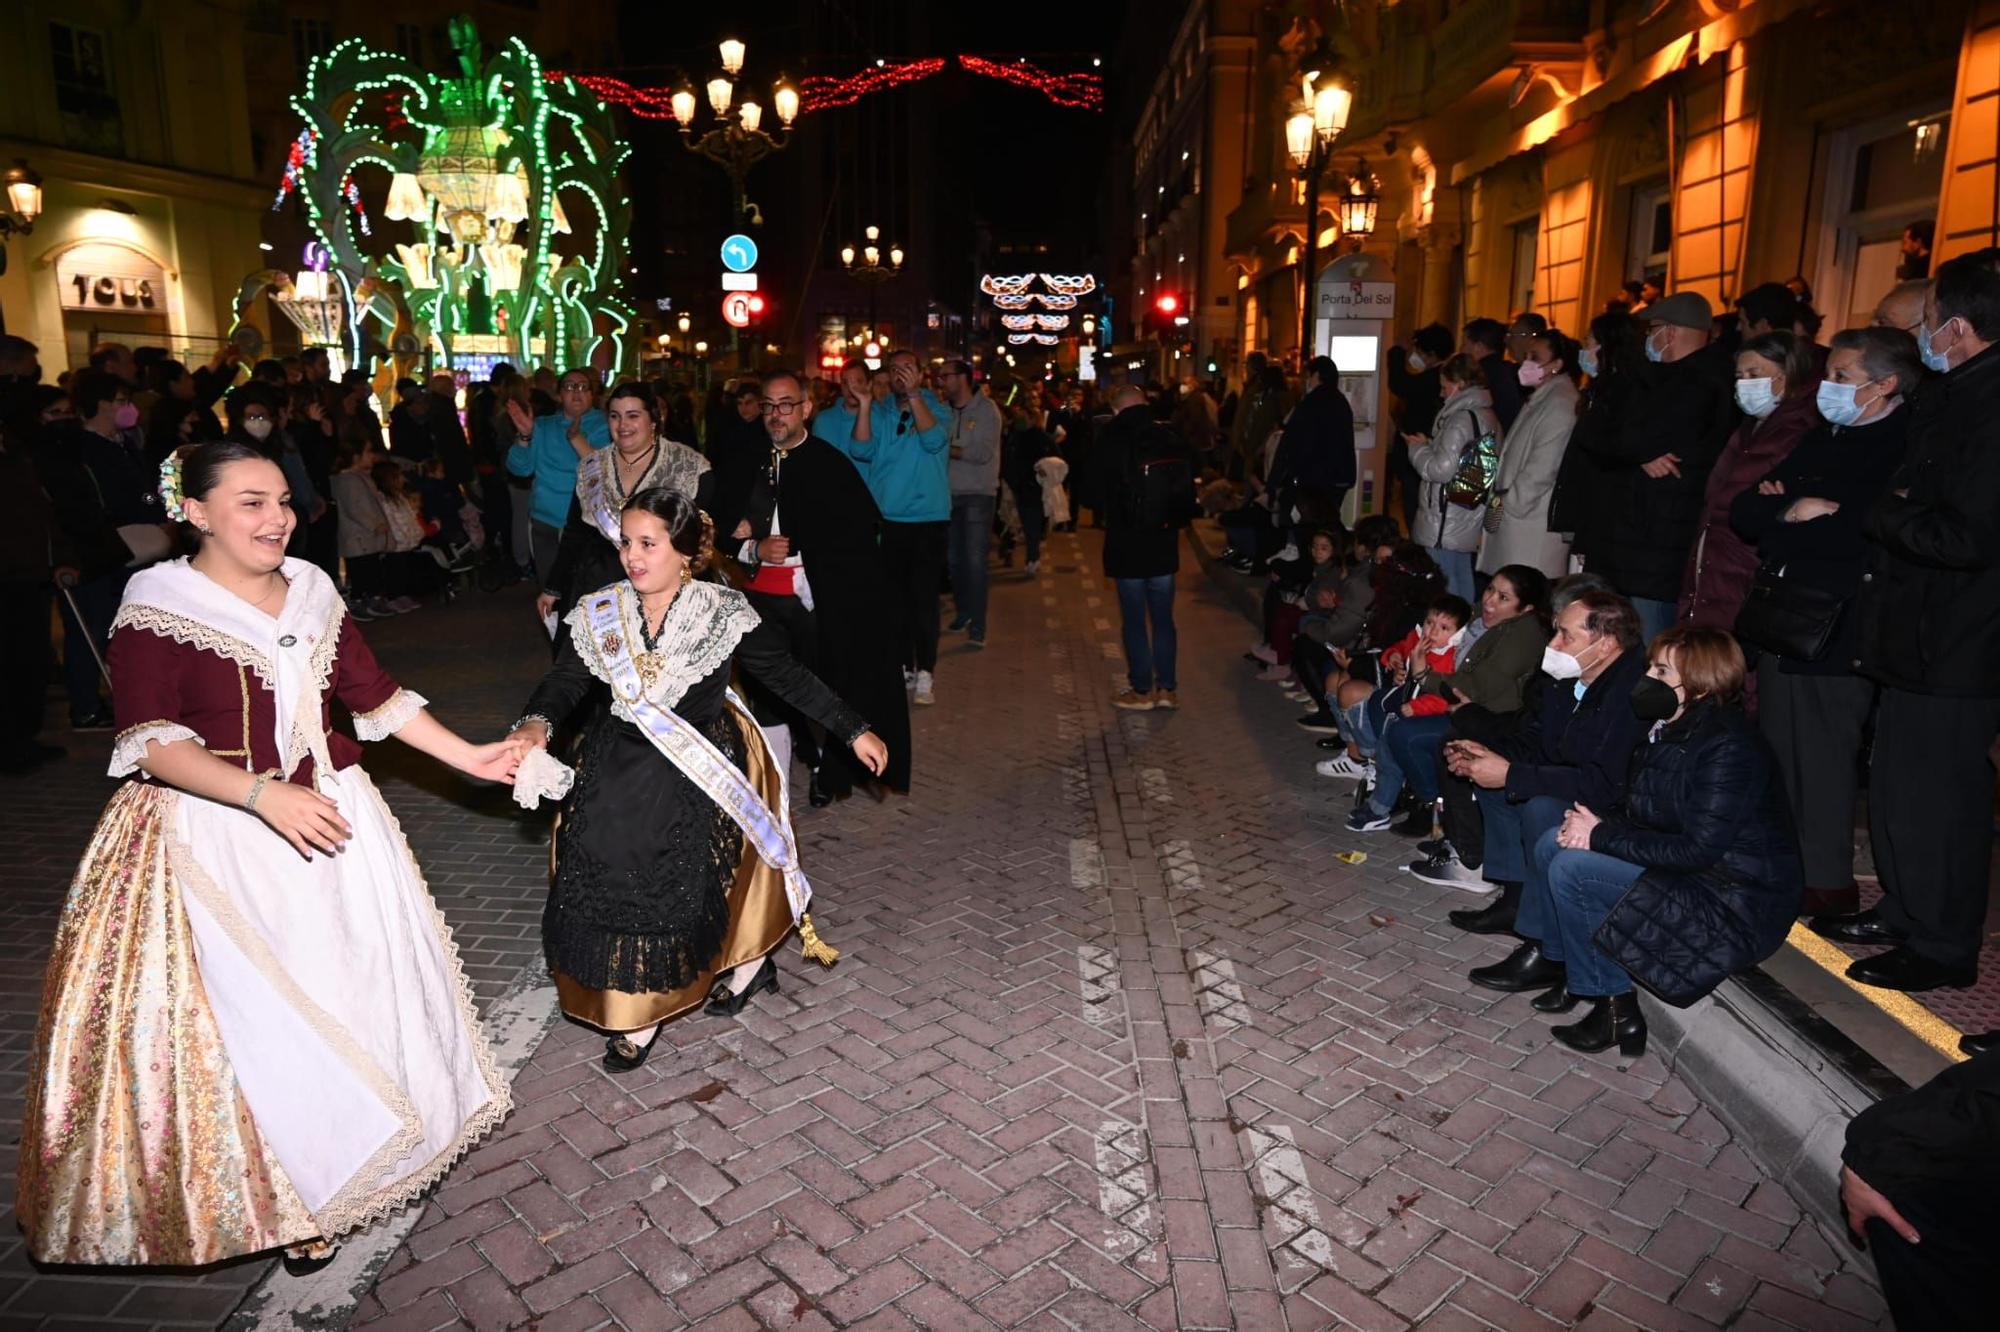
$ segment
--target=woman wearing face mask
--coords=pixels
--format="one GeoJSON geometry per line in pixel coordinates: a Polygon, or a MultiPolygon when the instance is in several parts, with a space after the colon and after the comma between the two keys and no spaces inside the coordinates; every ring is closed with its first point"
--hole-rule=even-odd
{"type": "Polygon", "coordinates": [[[1501,429],[1480,363],[1461,353],[1448,359],[1439,371],[1444,400],[1430,434],[1405,434],[1412,464],[1420,478],[1418,516],[1411,533],[1412,541],[1423,547],[1444,573],[1448,591],[1468,601],[1474,597],[1473,554],[1480,542],[1484,508],[1466,508],[1447,499],[1444,491],[1457,472],[1464,449],[1484,434],[1501,435],[1501,429]]]}
{"type": "Polygon", "coordinates": [[[1853,608],[1869,559],[1865,525],[1904,454],[1911,414],[1903,409],[1905,389],[1922,380],[1915,341],[1901,329],[1861,328],[1836,333],[1816,399],[1827,422],[1808,434],[1789,456],[1731,504],[1730,523],[1766,565],[1784,569],[1783,577],[1845,601],[1825,651],[1811,661],[1766,650],[1756,666],[1760,724],[1772,744],[1801,838],[1806,884],[1805,913],[1843,913],[1860,909],[1853,864],[1853,821],[1857,796],[1856,759],[1875,696],[1875,684],[1854,672],[1856,621],[1853,608]]]}
{"type": "Polygon", "coordinates": [[[1561,530],[1553,527],[1549,518],[1550,499],[1576,423],[1579,399],[1576,343],[1557,329],[1528,337],[1524,357],[1516,372],[1524,389],[1532,391],[1506,437],[1486,518],[1486,538],[1479,559],[1478,570],[1489,574],[1510,564],[1529,564],[1550,578],[1562,576],[1568,569],[1569,543],[1561,530]]]}
{"type": "Polygon", "coordinates": [[[1624,313],[1610,313],[1594,318],[1576,353],[1576,369],[1584,378],[1576,410],[1576,418],[1547,507],[1548,530],[1566,535],[1570,554],[1589,566],[1591,550],[1601,539],[1600,527],[1609,507],[1607,487],[1610,471],[1591,448],[1591,441],[1613,438],[1645,361],[1641,348],[1643,326],[1624,313]]]}
{"type": "Polygon", "coordinates": [[[298,517],[287,553],[298,557],[305,554],[305,534],[309,523],[325,510],[325,503],[311,480],[303,456],[286,425],[287,415],[284,405],[288,391],[252,381],[230,392],[227,401],[229,428],[226,438],[253,448],[280,467],[290,488],[292,506],[298,517]]]}
{"type": "Polygon", "coordinates": [[[1567,968],[1565,982],[1534,1001],[1539,1011],[1564,1014],[1586,999],[1590,1005],[1582,1020],[1552,1029],[1557,1041],[1591,1053],[1616,1044],[1625,1058],[1643,1054],[1647,1030],[1633,990],[1634,979],[1681,1007],[1775,952],[1788,932],[1803,884],[1798,852],[1768,748],[1737,704],[1746,674],[1742,651],[1727,633],[1676,625],[1654,638],[1647,677],[1632,691],[1630,707],[1653,728],[1634,756],[1624,799],[1616,809],[1599,812],[1577,802],[1534,851],[1549,886],[1567,968]]]}
{"type": "MultiPolygon", "coordinates": [[[[1814,393],[1819,383],[1814,344],[1789,332],[1771,332],[1748,338],[1736,356],[1735,397],[1745,416],[1708,477],[1701,520],[1687,558],[1676,622],[1730,631],[1748,593],[1758,562],[1756,550],[1732,530],[1729,519],[1732,503],[1793,451],[1810,431],[1821,424],[1814,393]]],[[[1754,676],[1745,702],[1754,716],[1758,695],[1754,676]]]]}

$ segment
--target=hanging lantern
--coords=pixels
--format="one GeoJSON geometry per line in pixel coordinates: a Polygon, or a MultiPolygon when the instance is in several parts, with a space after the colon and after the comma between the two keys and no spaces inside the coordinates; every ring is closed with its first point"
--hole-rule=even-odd
{"type": "Polygon", "coordinates": [[[496,175],[494,188],[486,210],[486,217],[490,220],[508,223],[526,222],[530,215],[528,199],[529,183],[525,165],[517,165],[513,174],[496,175]]]}
{"type": "Polygon", "coordinates": [[[432,247],[427,244],[406,245],[397,243],[394,249],[409,278],[411,285],[419,289],[431,289],[437,286],[433,263],[432,247]]]}
{"type": "Polygon", "coordinates": [[[398,171],[394,174],[383,213],[385,219],[427,222],[431,215],[431,209],[417,177],[410,173],[398,171]]]}
{"type": "Polygon", "coordinates": [[[1314,144],[1314,120],[1312,112],[1302,109],[1293,113],[1285,122],[1285,133],[1287,153],[1296,169],[1304,171],[1310,162],[1314,144]]]}
{"type": "MultiPolygon", "coordinates": [[[[476,82],[461,80],[446,86],[443,102],[445,126],[431,134],[421,160],[417,181],[436,199],[444,215],[444,225],[463,243],[475,243],[485,237],[488,218],[502,179],[498,158],[510,139],[504,130],[484,124],[484,92],[476,82]]],[[[511,191],[501,197],[502,204],[514,212],[511,191]]],[[[523,198],[517,220],[527,217],[523,198]]]]}
{"type": "Polygon", "coordinates": [[[1379,200],[1379,196],[1371,190],[1360,176],[1350,180],[1348,192],[1338,200],[1338,215],[1341,234],[1358,240],[1368,238],[1375,229],[1379,200]]]}
{"type": "Polygon", "coordinates": [[[511,292],[520,290],[524,257],[527,252],[524,246],[511,243],[488,243],[479,246],[479,252],[487,274],[489,289],[498,292],[511,292]]]}

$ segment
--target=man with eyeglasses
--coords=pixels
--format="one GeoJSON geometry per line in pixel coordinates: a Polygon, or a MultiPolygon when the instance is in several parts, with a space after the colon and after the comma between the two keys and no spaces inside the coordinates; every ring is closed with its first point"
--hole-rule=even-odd
{"type": "Polygon", "coordinates": [[[610,444],[609,425],[604,413],[595,406],[598,382],[593,372],[582,368],[566,371],[558,382],[559,412],[533,418],[524,405],[511,401],[506,409],[521,441],[510,448],[505,460],[509,474],[532,479],[530,545],[537,578],[546,580],[554,568],[562,528],[566,522],[581,456],[610,444]]]}
{"type": "Polygon", "coordinates": [[[915,353],[899,349],[888,357],[888,391],[865,412],[855,412],[847,454],[861,470],[883,518],[882,555],[889,599],[888,630],[916,705],[932,705],[939,633],[938,606],[946,560],[948,523],[952,512],[946,413],[941,403],[921,386],[921,371],[915,353]]]}
{"type": "MultiPolygon", "coordinates": [[[[718,550],[734,556],[748,577],[742,588],[762,619],[784,635],[794,656],[864,715],[891,750],[889,766],[881,778],[890,788],[907,789],[909,768],[908,714],[888,629],[880,546],[881,516],[856,467],[838,449],[809,433],[813,401],[798,376],[782,371],[763,380],[761,405],[769,449],[758,466],[746,468],[735,458],[717,471],[717,508],[742,516],[717,541],[718,550]]],[[[824,747],[809,720],[753,679],[748,692],[760,725],[789,727],[793,751],[810,769],[809,799],[815,807],[826,805],[869,776],[839,743],[824,747]]]]}
{"type": "Polygon", "coordinates": [[[993,532],[1004,425],[997,405],[977,389],[969,363],[947,360],[939,376],[952,416],[949,441],[951,505],[950,568],[956,613],[950,630],[966,629],[972,647],[985,647],[988,595],[987,560],[993,532]]]}

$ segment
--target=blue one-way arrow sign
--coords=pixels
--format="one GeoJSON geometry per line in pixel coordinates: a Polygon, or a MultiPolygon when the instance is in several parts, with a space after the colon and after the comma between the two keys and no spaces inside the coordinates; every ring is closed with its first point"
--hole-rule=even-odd
{"type": "Polygon", "coordinates": [[[756,266],[759,255],[757,244],[745,234],[732,234],[721,244],[721,261],[730,271],[740,273],[749,271],[756,266]]]}

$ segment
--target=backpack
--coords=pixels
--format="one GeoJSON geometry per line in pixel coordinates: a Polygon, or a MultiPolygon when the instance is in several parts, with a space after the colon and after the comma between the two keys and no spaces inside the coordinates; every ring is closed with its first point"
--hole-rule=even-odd
{"type": "Polygon", "coordinates": [[[1134,475],[1128,478],[1128,514],[1132,526],[1146,530],[1175,530],[1190,525],[1198,510],[1193,459],[1172,432],[1157,428],[1146,435],[1134,475]]]}

